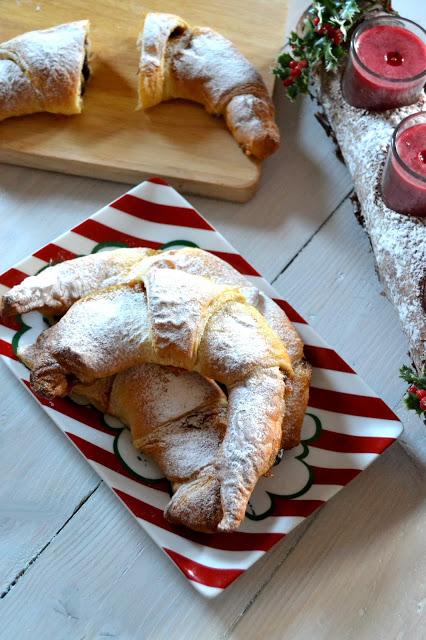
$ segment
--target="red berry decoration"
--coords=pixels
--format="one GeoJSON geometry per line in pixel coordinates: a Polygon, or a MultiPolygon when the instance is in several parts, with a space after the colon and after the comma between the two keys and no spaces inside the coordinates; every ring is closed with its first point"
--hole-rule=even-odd
{"type": "MultiPolygon", "coordinates": [[[[300,94],[308,93],[311,73],[322,64],[327,71],[336,71],[346,56],[346,49],[343,45],[346,39],[346,34],[351,32],[357,25],[363,17],[368,4],[368,11],[371,5],[383,4],[386,11],[390,11],[390,0],[385,0],[381,3],[356,0],[320,0],[316,2],[312,1],[303,20],[303,28],[291,31],[286,43],[286,48],[279,54],[276,65],[273,70],[274,75],[284,80],[284,86],[288,87],[287,96],[292,101],[300,94]]],[[[418,407],[418,402],[411,397],[411,403],[418,407]]],[[[416,383],[415,379],[406,380],[407,384],[416,383]]],[[[426,387],[423,383],[417,383],[420,388],[426,387]]]]}
{"type": "Polygon", "coordinates": [[[338,46],[342,43],[343,39],[343,33],[338,29],[334,31],[334,33],[332,37],[333,43],[337,46],[338,46]]]}
{"type": "Polygon", "coordinates": [[[412,385],[408,387],[408,392],[412,394],[417,394],[417,387],[414,385],[412,385]]]}
{"type": "Polygon", "coordinates": [[[426,398],[426,389],[417,389],[415,393],[416,393],[417,397],[421,400],[421,399],[426,398]]]}
{"type": "Polygon", "coordinates": [[[426,411],[426,397],[423,397],[420,401],[420,408],[422,411],[426,411]]]}

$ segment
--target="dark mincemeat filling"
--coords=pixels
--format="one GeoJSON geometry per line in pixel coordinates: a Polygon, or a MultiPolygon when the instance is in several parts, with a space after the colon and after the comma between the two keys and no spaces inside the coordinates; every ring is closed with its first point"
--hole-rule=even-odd
{"type": "Polygon", "coordinates": [[[85,86],[90,77],[90,68],[88,62],[87,50],[86,52],[81,72],[81,76],[82,76],[81,82],[80,95],[83,96],[85,91],[85,86]]]}

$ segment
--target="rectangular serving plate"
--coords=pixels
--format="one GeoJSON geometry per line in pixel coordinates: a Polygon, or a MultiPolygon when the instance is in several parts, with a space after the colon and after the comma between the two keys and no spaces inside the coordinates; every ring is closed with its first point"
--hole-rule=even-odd
{"type": "Polygon", "coordinates": [[[17,344],[32,343],[45,325],[41,315],[34,311],[17,319],[0,319],[0,353],[7,366],[42,406],[46,412],[125,505],[143,528],[178,567],[198,592],[207,597],[216,597],[282,538],[371,464],[401,433],[402,427],[397,417],[381,399],[377,397],[344,360],[322,340],[310,326],[186,200],[159,178],[142,183],[0,276],[0,294],[51,263],[98,251],[110,250],[119,246],[144,246],[157,249],[184,246],[197,246],[213,253],[233,266],[257,287],[275,300],[295,325],[305,344],[305,353],[314,368],[309,402],[302,432],[302,443],[294,449],[286,452],[271,476],[260,480],[250,502],[245,520],[238,532],[211,535],[185,531],[170,524],[163,518],[163,510],[169,499],[168,484],[153,464],[132,448],[128,431],[120,424],[91,407],[79,404],[68,398],[48,402],[32,393],[28,383],[29,372],[16,358],[17,344]]]}

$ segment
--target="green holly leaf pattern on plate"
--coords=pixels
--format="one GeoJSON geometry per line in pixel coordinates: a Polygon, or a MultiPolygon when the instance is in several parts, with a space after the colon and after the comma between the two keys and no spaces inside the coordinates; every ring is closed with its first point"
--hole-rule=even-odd
{"type": "Polygon", "coordinates": [[[314,481],[313,474],[310,467],[305,460],[309,453],[309,445],[318,438],[321,432],[321,420],[313,414],[306,413],[302,430],[302,441],[298,446],[285,452],[282,457],[271,470],[271,475],[260,479],[250,499],[246,515],[251,520],[263,520],[273,513],[274,507],[274,501],[276,497],[288,499],[299,497],[308,491],[314,481]]]}
{"type": "Polygon", "coordinates": [[[117,456],[125,468],[137,476],[148,482],[157,482],[164,479],[164,475],[155,463],[151,459],[140,452],[133,446],[130,432],[127,428],[121,430],[114,440],[114,451],[117,456]]]}

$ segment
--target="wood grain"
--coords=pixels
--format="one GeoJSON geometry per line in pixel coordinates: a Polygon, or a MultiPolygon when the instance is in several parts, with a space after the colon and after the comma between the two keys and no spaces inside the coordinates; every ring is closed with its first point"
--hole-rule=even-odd
{"type": "Polygon", "coordinates": [[[273,85],[271,67],[282,42],[287,9],[287,0],[237,0],[231,3],[220,0],[188,1],[183,4],[174,0],[153,0],[149,3],[127,0],[118,4],[112,0],[75,0],[70,4],[58,0],[17,2],[6,0],[2,3],[2,18],[0,26],[0,42],[20,33],[82,18],[90,18],[92,26],[93,57],[92,62],[93,75],[85,93],[83,114],[71,117],[40,114],[0,122],[0,160],[9,163],[136,184],[149,175],[161,175],[183,191],[244,202],[254,194],[260,175],[260,164],[244,155],[226,128],[222,119],[212,117],[199,105],[184,101],[164,103],[146,112],[136,111],[136,78],[138,55],[135,43],[146,11],[166,11],[180,14],[191,23],[211,26],[233,41],[259,70],[271,92],[273,85]]]}
{"type": "Polygon", "coordinates": [[[58,430],[52,429],[41,408],[33,401],[29,411],[27,393],[11,375],[1,362],[0,381],[0,467],[3,478],[8,478],[8,482],[3,482],[0,491],[0,598],[7,593],[14,581],[38,555],[71,516],[79,504],[86,499],[99,484],[100,480],[58,430]]]}
{"type": "Polygon", "coordinates": [[[426,556],[422,552],[426,525],[425,494],[424,490],[426,474],[415,469],[400,445],[396,444],[352,484],[327,504],[287,561],[279,570],[230,636],[235,640],[251,638],[270,638],[276,640],[283,638],[326,640],[330,639],[353,640],[422,639],[426,621],[426,594],[423,580],[426,570],[426,556]]]}
{"type": "Polygon", "coordinates": [[[246,573],[220,597],[212,601],[206,600],[193,589],[106,487],[102,485],[47,548],[34,566],[29,569],[0,605],[2,632],[6,638],[16,637],[20,640],[32,640],[46,634],[56,640],[75,638],[101,638],[110,635],[114,638],[148,640],[221,638],[235,624],[246,605],[270,579],[275,568],[291,550],[306,528],[305,524],[257,564],[255,570],[246,573]]]}

